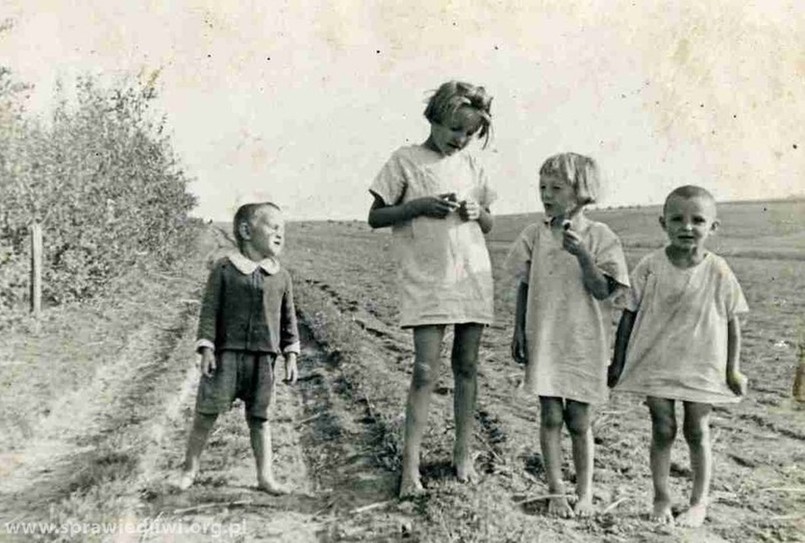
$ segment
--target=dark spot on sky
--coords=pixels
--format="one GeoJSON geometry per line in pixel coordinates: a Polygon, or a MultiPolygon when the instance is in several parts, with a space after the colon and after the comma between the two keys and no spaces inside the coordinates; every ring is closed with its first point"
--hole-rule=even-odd
{"type": "Polygon", "coordinates": [[[269,57],[266,57],[267,62],[268,61],[272,60],[271,59],[270,55],[269,57]]]}
{"type": "Polygon", "coordinates": [[[494,47],[495,50],[499,50],[499,48],[496,44],[494,47]]]}
{"type": "Polygon", "coordinates": [[[798,145],[797,144],[793,144],[793,149],[798,149],[798,145]]]}
{"type": "Polygon", "coordinates": [[[704,108],[704,104],[700,104],[700,108],[704,108]]]}
{"type": "Polygon", "coordinates": [[[733,118],[737,118],[737,114],[733,114],[733,118]]]}
{"type": "Polygon", "coordinates": [[[211,54],[207,54],[207,58],[211,58],[212,55],[211,54]]]}
{"type": "Polygon", "coordinates": [[[380,50],[376,50],[376,54],[380,54],[380,50]]]}

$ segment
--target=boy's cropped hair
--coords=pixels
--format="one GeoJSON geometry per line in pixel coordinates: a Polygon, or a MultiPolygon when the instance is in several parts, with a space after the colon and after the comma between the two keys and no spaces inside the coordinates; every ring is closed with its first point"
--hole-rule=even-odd
{"type": "Polygon", "coordinates": [[[483,87],[457,81],[450,81],[442,84],[429,100],[424,115],[429,122],[439,124],[448,119],[464,106],[470,107],[476,111],[481,118],[481,125],[479,137],[485,138],[484,147],[488,143],[491,127],[491,106],[492,98],[483,87]]]}
{"type": "Polygon", "coordinates": [[[267,200],[266,202],[250,203],[244,204],[239,207],[234,215],[233,224],[233,234],[238,244],[239,248],[243,241],[239,229],[240,224],[245,223],[251,223],[257,211],[264,207],[271,207],[281,212],[281,208],[276,204],[267,200]]]}
{"type": "Polygon", "coordinates": [[[702,187],[695,185],[686,185],[678,187],[669,193],[665,200],[663,208],[664,213],[668,203],[672,198],[677,197],[685,199],[700,198],[705,199],[714,204],[716,203],[715,199],[711,193],[702,187]]]}
{"type": "Polygon", "coordinates": [[[594,159],[577,153],[567,152],[554,155],[545,160],[539,171],[539,176],[550,176],[568,180],[571,184],[577,196],[579,203],[586,205],[596,202],[600,196],[601,180],[598,166],[594,159]]]}

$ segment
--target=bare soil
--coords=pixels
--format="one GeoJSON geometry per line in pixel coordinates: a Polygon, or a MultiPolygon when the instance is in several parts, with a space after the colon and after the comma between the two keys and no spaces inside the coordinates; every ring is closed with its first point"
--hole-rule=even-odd
{"type": "MultiPolygon", "coordinates": [[[[290,496],[274,497],[257,490],[247,430],[241,405],[220,418],[202,458],[202,470],[194,487],[180,494],[173,485],[182,461],[198,376],[192,351],[199,297],[209,260],[231,247],[225,229],[210,228],[183,264],[169,273],[135,269],[111,298],[95,304],[48,311],[44,323],[22,322],[6,333],[0,348],[0,378],[4,393],[0,402],[0,540],[143,541],[669,541],[805,541],[805,408],[789,399],[805,302],[805,260],[789,237],[777,253],[768,242],[756,247],[749,237],[722,239],[752,308],[745,327],[744,364],[752,391],[739,405],[716,409],[713,419],[715,468],[710,515],[703,528],[692,530],[656,526],[644,517],[651,498],[648,459],[649,420],[641,398],[617,394],[596,412],[595,517],[583,520],[560,520],[546,516],[546,488],[538,441],[538,402],[515,392],[523,370],[508,357],[513,302],[511,284],[499,267],[510,242],[505,232],[518,232],[524,221],[501,222],[489,244],[495,266],[497,323],[485,332],[481,350],[480,391],[475,434],[476,468],[484,475],[477,485],[458,484],[450,467],[453,433],[451,380],[447,361],[432,404],[422,465],[427,495],[411,502],[396,500],[404,404],[413,358],[410,336],[397,327],[395,273],[389,235],[356,223],[291,223],[285,260],[293,275],[304,338],[300,380],[295,386],[279,385],[272,423],[277,477],[296,489],[290,496]],[[3,528],[6,522],[43,521],[59,526],[78,523],[154,521],[203,529],[185,535],[149,533],[125,537],[94,534],[13,535],[3,528]]],[[[683,440],[674,449],[672,479],[678,510],[689,491],[689,466],[683,440]]],[[[620,229],[631,265],[658,240],[627,226],[633,217],[620,229]]],[[[572,487],[573,471],[566,441],[565,480],[572,487]]]]}

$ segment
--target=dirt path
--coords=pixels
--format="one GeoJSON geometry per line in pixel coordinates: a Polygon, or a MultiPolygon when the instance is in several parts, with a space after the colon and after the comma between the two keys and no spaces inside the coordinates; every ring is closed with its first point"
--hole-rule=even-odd
{"type": "MultiPolygon", "coordinates": [[[[346,231],[355,238],[353,255],[327,249],[327,239],[314,230],[304,247],[289,256],[303,328],[302,376],[296,386],[279,385],[272,421],[277,478],[296,488],[292,496],[274,497],[256,490],[253,460],[241,405],[220,418],[203,455],[200,476],[192,489],[179,494],[172,484],[181,464],[198,379],[193,346],[200,290],[206,273],[204,263],[228,248],[232,242],[224,231],[213,229],[182,273],[143,276],[125,291],[131,303],[91,312],[85,309],[54,315],[51,325],[64,330],[59,337],[25,336],[0,348],[0,359],[30,364],[31,376],[51,376],[46,370],[80,365],[75,376],[42,377],[40,403],[53,391],[59,392],[17,438],[0,447],[0,540],[30,541],[33,537],[1,533],[4,521],[46,521],[56,527],[105,522],[147,528],[136,534],[41,534],[35,539],[67,541],[369,541],[405,539],[415,541],[664,541],[801,541],[805,528],[796,512],[802,510],[804,417],[788,400],[787,384],[788,338],[775,338],[770,349],[768,333],[747,334],[747,369],[755,385],[752,395],[737,406],[714,411],[713,437],[717,468],[710,519],[702,530],[676,531],[652,525],[643,516],[650,492],[646,445],[649,423],[640,400],[618,395],[596,413],[596,516],[588,520],[559,520],[545,516],[545,483],[537,436],[538,410],[534,402],[517,396],[513,389],[523,371],[508,360],[508,323],[500,322],[486,331],[482,345],[475,441],[476,467],[484,476],[477,486],[458,485],[450,467],[453,434],[452,389],[446,345],[443,376],[432,402],[422,464],[428,495],[413,502],[395,500],[405,396],[411,373],[411,338],[398,329],[385,297],[391,290],[360,272],[361,250],[374,251],[361,231],[346,231]],[[58,389],[61,381],[79,383],[67,394],[58,389]]],[[[681,440],[673,452],[672,483],[679,503],[689,488],[687,454],[681,440]]],[[[573,485],[569,454],[563,467],[568,485],[573,485]]],[[[764,313],[778,299],[754,300],[764,313]]],[[[20,396],[19,412],[39,404],[20,396]]],[[[4,411],[17,405],[0,401],[4,411]]],[[[765,273],[780,274],[766,263],[765,273]]]]}

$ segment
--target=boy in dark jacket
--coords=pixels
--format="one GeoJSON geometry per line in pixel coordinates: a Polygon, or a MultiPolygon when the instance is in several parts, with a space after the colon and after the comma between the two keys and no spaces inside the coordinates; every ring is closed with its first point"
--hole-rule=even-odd
{"type": "Polygon", "coordinates": [[[201,355],[201,376],[197,396],[195,417],[188,441],[184,467],[178,485],[183,491],[192,485],[199,468],[199,457],[218,415],[228,410],[236,398],[243,400],[256,464],[258,489],[274,494],[287,494],[288,489],[274,480],[268,411],[274,396],[274,365],[279,354],[285,357],[285,380],[293,384],[297,377],[297,358],[300,348],[290,275],[280,265],[278,258],[284,244],[284,222],[280,208],[271,202],[242,205],[238,210],[233,221],[233,228],[240,252],[223,257],[214,264],[206,286],[200,315],[196,348],[201,355]]]}

